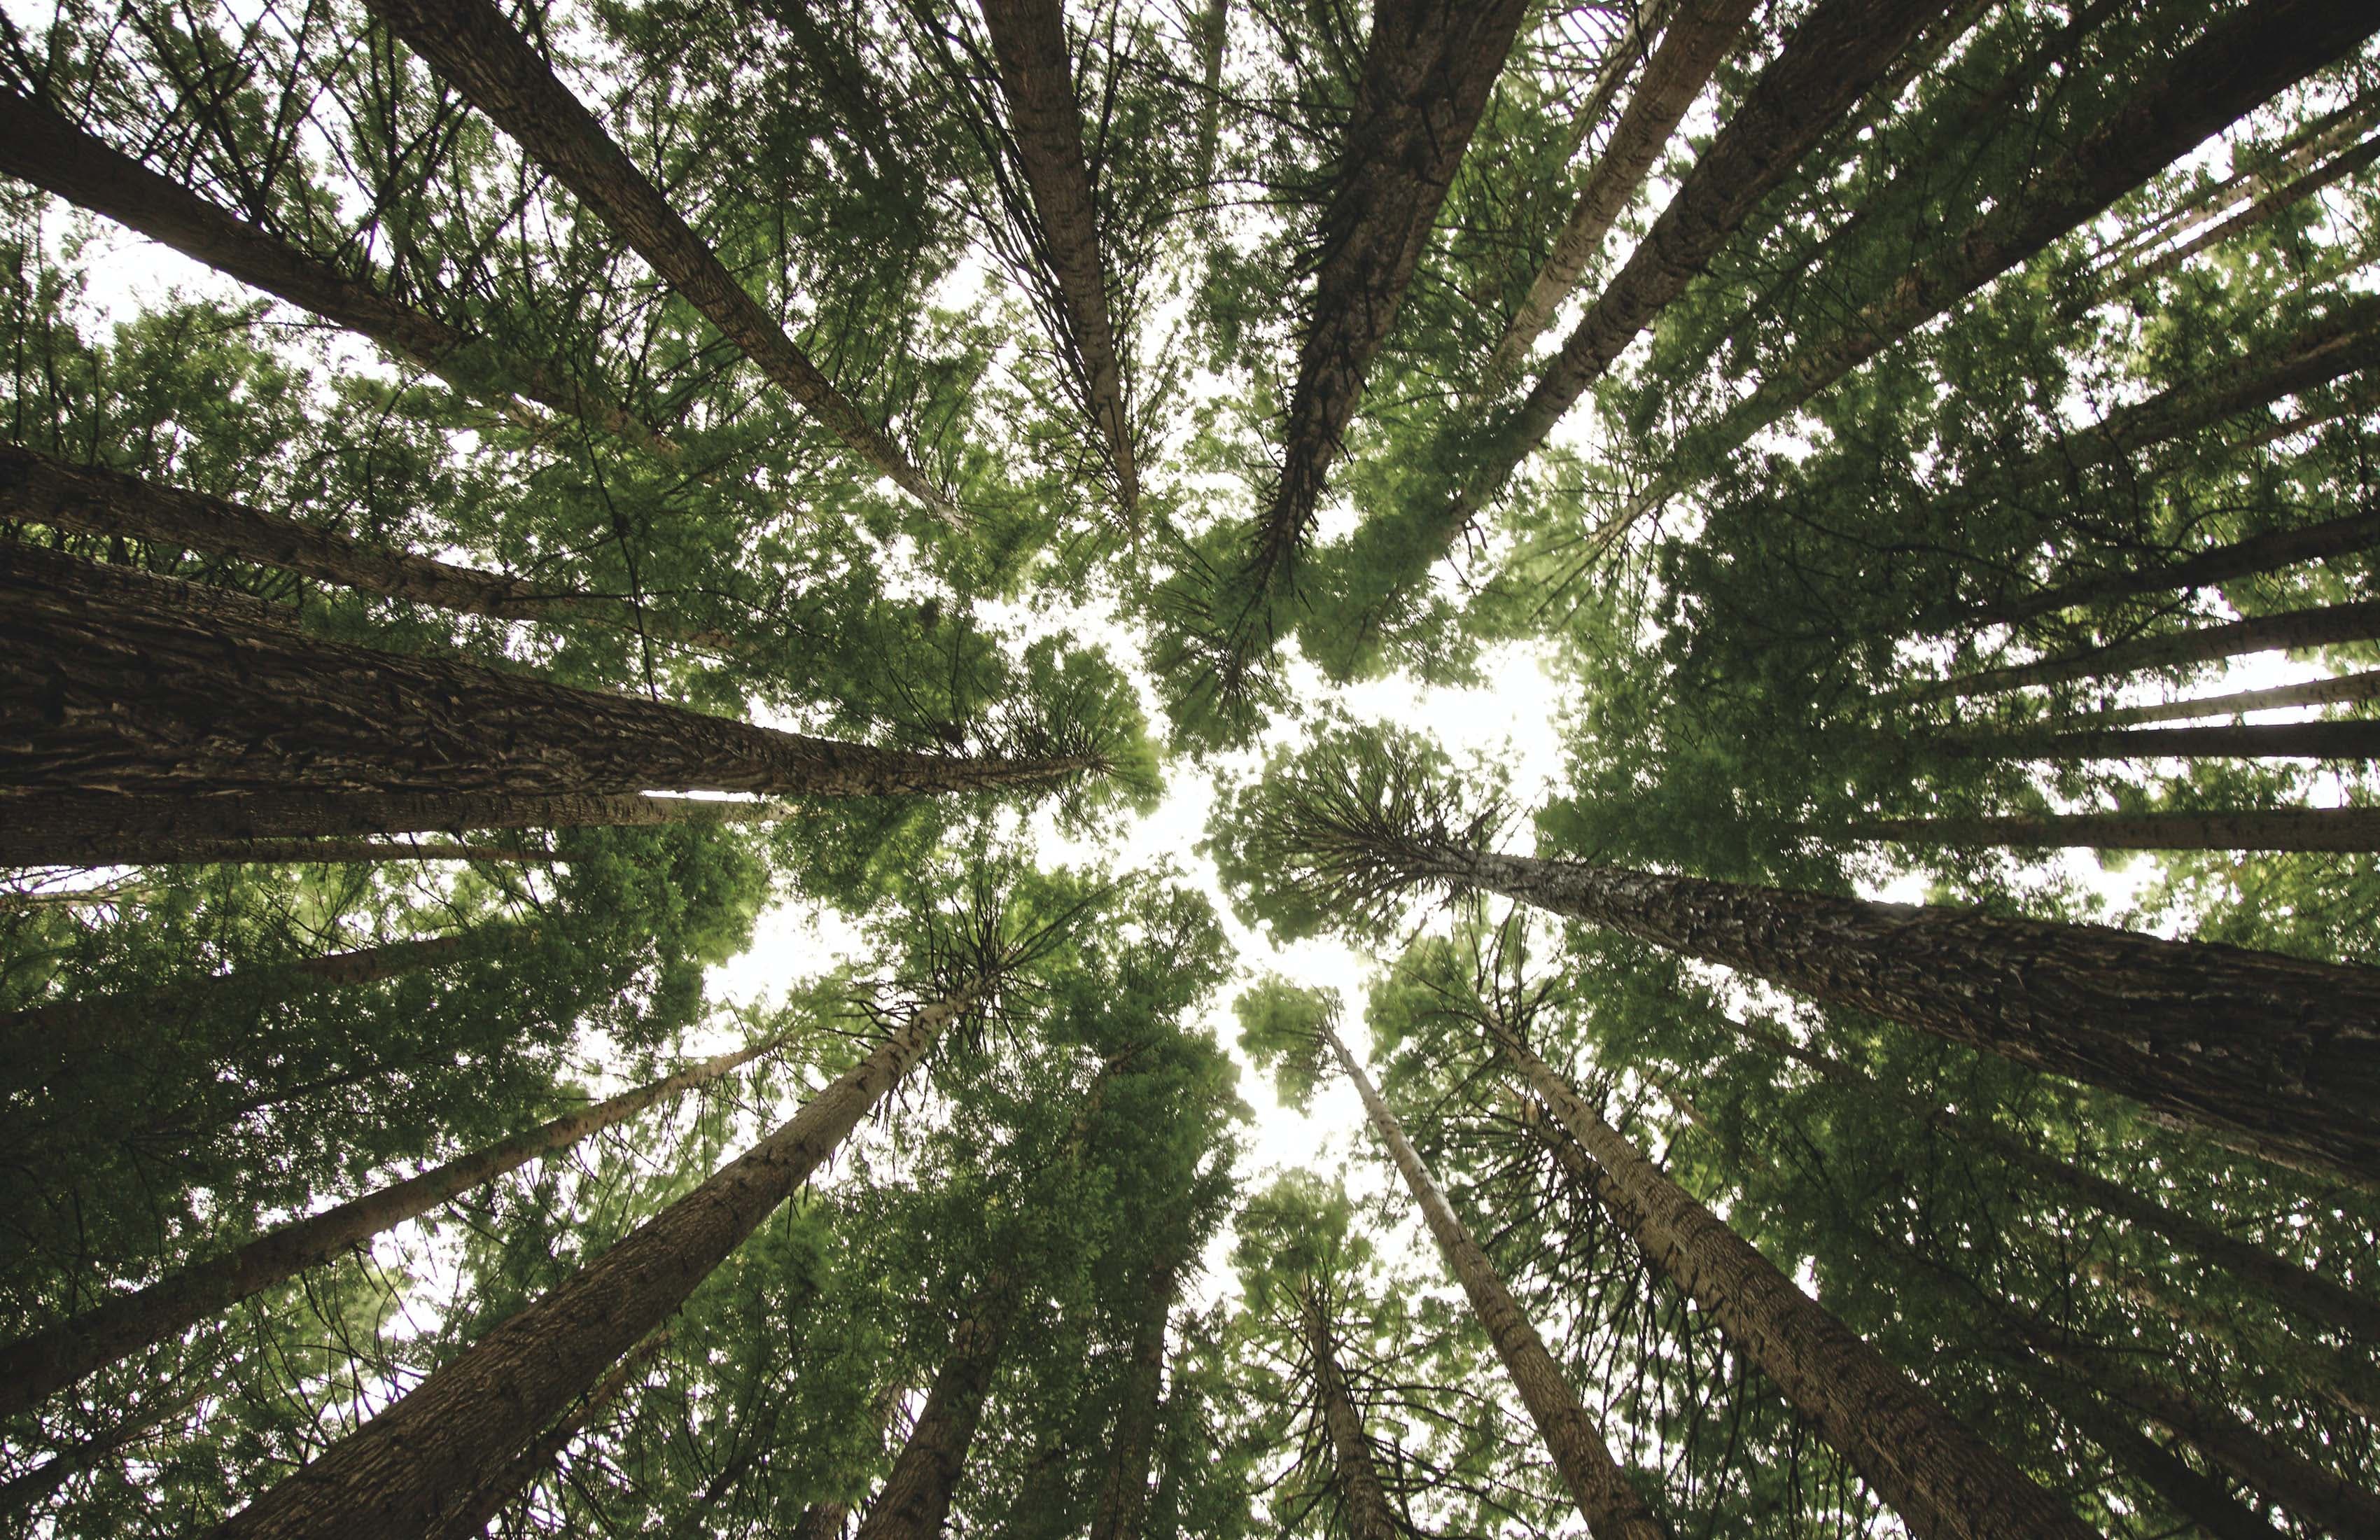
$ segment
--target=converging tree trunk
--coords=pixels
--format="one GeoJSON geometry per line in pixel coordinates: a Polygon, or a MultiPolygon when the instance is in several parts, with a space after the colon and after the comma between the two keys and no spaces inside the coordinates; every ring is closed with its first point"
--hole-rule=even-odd
{"type": "Polygon", "coordinates": [[[1953,756],[2004,759],[2079,760],[2131,760],[2159,758],[2380,758],[2380,720],[2350,720],[2059,732],[2015,732],[1997,736],[1953,736],[1934,740],[1936,747],[1953,756]]]}
{"type": "Polygon", "coordinates": [[[660,1325],[816,1168],[928,1051],[952,1020],[968,1013],[994,984],[990,976],[978,976],[920,1011],[774,1132],[532,1305],[509,1318],[384,1411],[229,1520],[215,1533],[223,1540],[340,1534],[346,1540],[409,1540],[442,1522],[460,1495],[475,1490],[636,1342],[660,1325]]]}
{"type": "Polygon", "coordinates": [[[152,1392],[140,1406],[104,1432],[57,1451],[50,1459],[0,1483],[0,1516],[18,1515],[49,1498],[79,1474],[123,1450],[134,1448],[200,1401],[209,1387],[204,1383],[168,1392],[152,1392]]]}
{"type": "Polygon", "coordinates": [[[2253,616],[2234,622],[2107,645],[2069,656],[1997,669],[1918,686],[1902,697],[1910,700],[1961,699],[2085,679],[2112,680],[2141,670],[2184,666],[2269,650],[2294,649],[2380,640],[2380,600],[2362,600],[2253,616]]]}
{"type": "Polygon", "coordinates": [[[1335,1331],[1329,1313],[1310,1281],[1298,1291],[1300,1328],[1313,1373],[1318,1407],[1332,1456],[1332,1478],[1341,1497],[1342,1516],[1351,1540],[1403,1540],[1404,1532],[1390,1504],[1372,1457],[1360,1410],[1350,1393],[1339,1357],[1335,1331]]]}
{"type": "Polygon", "coordinates": [[[2088,1388],[2069,1381],[2027,1353],[2011,1357],[2011,1367],[2046,1401],[2107,1452],[2118,1467],[2153,1493],[2178,1516],[2216,1540],[2286,1540],[2281,1531],[2243,1505],[2219,1479],[2199,1472],[2141,1431],[2128,1413],[2105,1402],[2088,1388]]]}
{"type": "MultiPolygon", "coordinates": [[[[791,1540],[844,1540],[844,1532],[850,1512],[850,1503],[836,1498],[808,1504],[795,1530],[791,1540]]],[[[906,1380],[897,1377],[887,1381],[880,1389],[873,1402],[874,1425],[880,1440],[892,1427],[909,1388],[906,1380]]]]}
{"type": "Polygon", "coordinates": [[[2203,1304],[2179,1287],[2095,1260],[2084,1268],[2091,1278],[2146,1311],[2206,1341],[2219,1343],[2246,1361],[2261,1363],[2284,1378],[2367,1422],[2380,1424],[2380,1373],[2361,1352],[2305,1341],[2262,1328],[2254,1319],[2225,1305],[2203,1304]]]}
{"type": "Polygon", "coordinates": [[[2143,723],[2243,714],[2252,711],[2380,699],[2380,669],[2292,685],[2114,709],[2052,720],[2046,726],[2058,730],[2092,730],[2143,723]]]}
{"type": "Polygon", "coordinates": [[[859,1525],[854,1540],[939,1540],[1010,1332],[1026,1297],[1020,1281],[1002,1272],[990,1279],[954,1330],[951,1345],[900,1456],[859,1525]]]}
{"type": "Polygon", "coordinates": [[[497,1515],[541,1475],[552,1470],[576,1437],[631,1384],[649,1356],[670,1338],[666,1328],[637,1346],[584,1397],[453,1513],[448,1522],[436,1534],[436,1540],[480,1540],[497,1515]]]}
{"type": "Polygon", "coordinates": [[[1169,1317],[1179,1291],[1183,1258],[1168,1253],[1151,1263],[1135,1327],[1126,1379],[1119,1397],[1109,1465],[1094,1510],[1089,1540],[1140,1540],[1148,1498],[1148,1479],[1154,1455],[1169,1317]]]}
{"type": "Polygon", "coordinates": [[[2119,273],[2108,284],[2109,292],[2117,294],[2175,270],[2190,258],[2270,221],[2289,208],[2340,180],[2372,166],[2380,157],[2380,137],[2373,137],[2333,158],[2330,162],[2301,176],[2257,199],[2251,205],[2182,244],[2152,260],[2119,273]]]}
{"type": "Polygon", "coordinates": [[[1507,1290],[1492,1263],[1460,1220],[1372,1082],[1329,1023],[1322,1028],[1327,1045],[1357,1090],[1365,1108],[1420,1209],[1436,1243],[1461,1284],[1529,1413],[1591,1534],[1598,1540],[1667,1540],[1669,1532],[1628,1479],[1532,1323],[1507,1290]]]}
{"type": "Polygon", "coordinates": [[[1842,835],[1850,840],[1949,847],[1984,846],[2167,850],[2380,851],[2380,808],[2344,807],[2139,814],[2102,813],[2029,817],[1860,819],[1844,826],[1842,835]]]}

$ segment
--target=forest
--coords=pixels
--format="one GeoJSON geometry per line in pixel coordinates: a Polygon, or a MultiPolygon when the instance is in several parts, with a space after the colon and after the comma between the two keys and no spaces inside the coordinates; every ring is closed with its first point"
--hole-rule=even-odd
{"type": "Polygon", "coordinates": [[[2169,1540],[2380,1536],[2380,6],[2302,0],[0,0],[0,1534],[240,1539],[1065,1540],[2169,1540]]]}

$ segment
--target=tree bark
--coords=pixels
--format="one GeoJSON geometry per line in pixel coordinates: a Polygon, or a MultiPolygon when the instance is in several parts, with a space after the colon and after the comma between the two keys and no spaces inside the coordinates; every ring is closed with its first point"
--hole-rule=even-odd
{"type": "Polygon", "coordinates": [[[52,793],[214,794],[317,793],[533,794],[629,794],[654,787],[815,795],[892,795],[1046,782],[1088,767],[1086,758],[1026,761],[947,758],[807,737],[636,698],[576,688],[439,657],[408,656],[254,628],[207,625],[125,600],[85,581],[91,564],[22,545],[0,549],[0,800],[52,793]]]}
{"type": "Polygon", "coordinates": [[[1915,906],[1416,843],[1405,849],[1410,878],[1482,889],[1758,976],[1821,1002],[1860,1009],[2025,1065],[2118,1092],[2247,1154],[2380,1188],[2380,971],[2210,943],[2175,941],[2105,927],[1998,916],[1944,906],[1915,906]]]}
{"type": "Polygon", "coordinates": [[[393,357],[425,370],[466,394],[504,403],[515,394],[670,458],[678,446],[596,391],[536,359],[509,355],[491,359],[486,342],[378,293],[188,191],[69,123],[48,105],[0,84],[0,172],[23,179],[230,276],[367,338],[393,357]]]}
{"type": "Polygon", "coordinates": [[[2287,685],[2121,709],[2056,720],[2051,725],[2062,729],[2097,729],[2154,722],[2243,714],[2251,711],[2380,699],[2380,670],[2287,685]]]}
{"type": "Polygon", "coordinates": [[[1598,1540],[1668,1540],[1669,1534],[1613,1456],[1531,1322],[1498,1276],[1492,1263],[1460,1220],[1372,1082],[1333,1029],[1325,1025],[1327,1045],[1356,1088],[1366,1111],[1524,1403],[1590,1534],[1598,1540]]]}
{"type": "Polygon", "coordinates": [[[2214,1540],[2285,1540],[2280,1531],[2240,1503],[2219,1479],[2200,1473],[2140,1431],[2127,1416],[2085,1388],[2058,1378],[2027,1357],[2015,1365],[2028,1383],[2118,1464],[2181,1517],[2214,1540]]]}
{"type": "Polygon", "coordinates": [[[2232,622],[2098,647],[2075,655],[2000,668],[1921,685],[1900,697],[1908,700],[1964,699],[2022,688],[2094,678],[2113,678],[2142,670],[2184,666],[2268,650],[2295,649],[2380,640],[2380,600],[2363,600],[2253,616],[2232,622]]]}
{"type": "Polygon", "coordinates": [[[538,54],[489,0],[369,0],[371,11],[449,83],[633,247],[661,277],[858,457],[948,522],[959,522],[959,512],[880,429],[869,421],[747,292],[538,54]]]}
{"type": "Polygon", "coordinates": [[[982,975],[921,1011],[773,1133],[531,1306],[506,1320],[389,1408],[234,1516],[214,1533],[222,1540],[340,1534],[343,1540],[407,1540],[431,1528],[636,1342],[662,1323],[706,1277],[790,1195],[928,1050],[951,1021],[973,1009],[993,982],[982,975]]]}
{"type": "Polygon", "coordinates": [[[145,847],[137,861],[100,863],[151,865],[326,863],[337,864],[452,860],[468,860],[525,865],[545,863],[557,859],[545,853],[515,846],[477,845],[442,841],[413,842],[342,840],[231,841],[159,839],[145,847]]]}
{"type": "Polygon", "coordinates": [[[1138,519],[1138,473],[1115,340],[1108,308],[1108,281],[1099,247],[1094,191],[1085,153],[1062,0],[979,0],[1009,111],[1011,137],[1038,216],[1045,253],[1061,299],[1068,334],[1059,339],[1081,375],[1085,394],[1105,443],[1127,518],[1138,519]]]}
{"type": "Polygon", "coordinates": [[[1531,349],[1599,249],[1614,221],[1633,200],[1683,115],[1733,45],[1755,6],[1755,0],[1681,0],[1637,88],[1523,302],[1509,321],[1481,373],[1490,393],[1518,374],[1531,349]]]}
{"type": "Polygon", "coordinates": [[[1853,821],[1841,831],[1850,840],[1952,847],[1979,846],[2168,850],[2380,851],[2380,808],[2292,808],[2228,812],[2106,813],[2013,818],[1876,819],[1853,821]]]}
{"type": "Polygon", "coordinates": [[[1311,1361],[1324,1427],[1332,1449],[1334,1476],[1350,1540],[1403,1540],[1403,1531],[1389,1503],[1372,1458],[1359,1411],[1351,1395],[1336,1352],[1335,1332],[1325,1310],[1309,1285],[1299,1293],[1301,1327],[1311,1361]]]}
{"type": "Polygon", "coordinates": [[[554,1466],[569,1445],[588,1425],[625,1389],[650,1354],[666,1341],[670,1334],[665,1328],[634,1349],[577,1404],[453,1513],[436,1534],[436,1540],[481,1540],[490,1522],[540,1475],[554,1466]]]}
{"type": "Polygon", "coordinates": [[[2110,292],[2119,292],[2176,270],[2184,261],[2270,220],[2288,208],[2380,160],[2380,137],[2374,137],[2262,197],[2246,209],[2155,259],[2122,273],[2109,284],[2110,292]]]}
{"type": "Polygon", "coordinates": [[[1954,756],[2001,759],[2128,760],[2159,758],[2380,758],[2380,719],[2349,720],[2041,733],[2013,733],[1995,737],[1950,737],[1936,740],[1937,746],[1954,756]]]}
{"type": "Polygon", "coordinates": [[[1704,1309],[1919,1537],[2085,1537],[2091,1533],[2005,1457],[1969,1430],[1915,1382],[1790,1280],[1742,1238],[1658,1170],[1523,1042],[1509,1025],[1491,1015],[1488,1024],[1500,1050],[1570,1140],[1535,1121],[1530,1125],[1568,1171],[1637,1240],[1648,1261],[1704,1309]]]}
{"type": "Polygon", "coordinates": [[[1213,188],[1219,144],[1221,95],[1221,74],[1228,36],[1230,0],[1208,0],[1201,17],[1198,39],[1204,92],[1199,111],[1196,163],[1198,168],[1198,187],[1205,190],[1213,188]]]}
{"type": "Polygon", "coordinates": [[[1089,1533],[1090,1540],[1139,1540],[1146,1514],[1165,1359],[1166,1335],[1171,1310],[1179,1291],[1181,1259],[1166,1254],[1150,1267],[1125,1382],[1119,1401],[1110,1467],[1098,1498],[1089,1533]]]}
{"type": "Polygon", "coordinates": [[[938,1540],[1011,1330],[1026,1297],[1018,1281],[1002,1273],[992,1276],[954,1332],[952,1343],[900,1456],[858,1527],[855,1540],[938,1540]]]}
{"type": "Polygon", "coordinates": [[[565,1148],[685,1091],[710,1084],[784,1044],[782,1037],[713,1058],[366,1194],[282,1227],[235,1250],[193,1264],[151,1284],[0,1347],[0,1417],[9,1416],[122,1357],[176,1335],[246,1299],[370,1242],[373,1237],[558,1149],[565,1148]]]}

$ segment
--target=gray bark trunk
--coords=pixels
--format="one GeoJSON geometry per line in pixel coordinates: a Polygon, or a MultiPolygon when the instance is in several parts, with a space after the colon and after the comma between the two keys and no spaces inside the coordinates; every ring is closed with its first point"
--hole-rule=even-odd
{"type": "Polygon", "coordinates": [[[573,1440],[627,1388],[650,1354],[664,1343],[671,1333],[662,1328],[636,1348],[568,1412],[452,1515],[437,1534],[437,1540],[480,1540],[491,1522],[540,1476],[553,1468],[573,1440]]]}
{"type": "Polygon", "coordinates": [[[1311,1361],[1325,1432],[1332,1449],[1333,1477],[1342,1499],[1343,1515],[1351,1540],[1402,1540],[1403,1533],[1388,1500],[1371,1455],[1360,1414],[1346,1384],[1330,1320],[1309,1289],[1300,1293],[1301,1328],[1311,1361]]]}

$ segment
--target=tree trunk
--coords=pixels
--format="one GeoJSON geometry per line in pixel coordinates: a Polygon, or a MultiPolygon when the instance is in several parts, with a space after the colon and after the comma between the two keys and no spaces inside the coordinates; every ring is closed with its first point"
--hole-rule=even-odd
{"type": "Polygon", "coordinates": [[[1479,888],[1761,977],[1823,1003],[1851,1006],[2018,1062],[2123,1094],[2245,1153],[2380,1188],[2380,969],[2316,962],[2219,944],[2177,941],[2105,927],[1998,916],[1945,906],[1912,906],[1589,865],[1476,853],[1449,844],[1406,847],[1409,877],[1479,888]]]}
{"type": "Polygon", "coordinates": [[[538,54],[489,0],[370,0],[370,9],[443,78],[623,237],[668,285],[857,456],[948,522],[959,522],[958,511],[883,431],[866,418],[747,292],[538,54]]]}
{"type": "Polygon", "coordinates": [[[900,1456],[858,1527],[855,1540],[938,1540],[1011,1330],[1026,1298],[1018,1281],[1002,1273],[993,1275],[954,1331],[952,1343],[900,1456]]]}
{"type": "Polygon", "coordinates": [[[2312,1323],[2380,1347],[2380,1303],[2226,1231],[2207,1221],[2174,1209],[2122,1183],[2064,1160],[1981,1118],[1954,1113],[1912,1097],[1894,1093],[1854,1069],[1779,1035],[1730,1018],[1727,1025],[1744,1039],[1791,1059],[1856,1095],[1874,1097],[1972,1146],[1984,1149],[2076,1205],[2097,1208],[2207,1262],[2312,1323]]]}
{"type": "Polygon", "coordinates": [[[1138,476],[1116,345],[1108,309],[1108,282],[1099,243],[1095,197],[1084,149],[1062,0],[980,0],[1010,116],[1011,138],[1032,200],[1041,236],[1040,249],[1062,302],[1067,335],[1058,339],[1081,378],[1087,400],[1105,443],[1127,519],[1138,520],[1138,476]]]}
{"type": "Polygon", "coordinates": [[[2345,720],[2044,733],[2013,733],[1998,737],[1953,737],[1936,740],[1937,746],[1954,756],[2002,759],[2081,760],[2131,760],[2162,758],[2380,758],[2380,719],[2345,720]]]}
{"type": "MultiPolygon", "coordinates": [[[[843,1540],[850,1512],[849,1503],[832,1499],[808,1504],[795,1528],[793,1540],[843,1540]]],[[[905,1377],[888,1381],[880,1390],[874,1403],[875,1424],[880,1446],[881,1437],[891,1429],[909,1387],[905,1377]]]]}
{"type": "Polygon", "coordinates": [[[1135,1336],[1130,1364],[1119,1401],[1110,1469],[1101,1487],[1089,1533],[1090,1540],[1140,1540],[1146,1512],[1165,1359],[1166,1335],[1171,1310],[1179,1291],[1181,1259],[1168,1254],[1151,1265],[1135,1336]]]}
{"type": "Polygon", "coordinates": [[[2077,717],[2058,719],[2050,724],[2058,729],[2101,729],[2141,723],[2236,715],[2260,710],[2380,699],[2380,670],[2281,686],[2115,709],[2077,717]]]}
{"type": "Polygon", "coordinates": [[[369,1242],[375,1236],[558,1149],[565,1148],[685,1091],[710,1084],[784,1044],[782,1037],[710,1059],[322,1212],[292,1222],[232,1251],[198,1263],[0,1347],[0,1418],[9,1415],[135,1352],[175,1336],[242,1301],[369,1242]]]}
{"type": "Polygon", "coordinates": [[[436,1540],[481,1540],[490,1522],[540,1476],[554,1466],[565,1450],[585,1427],[628,1387],[647,1357],[667,1340],[671,1333],[664,1328],[634,1349],[577,1404],[453,1513],[436,1534],[436,1540]]]}
{"type": "Polygon", "coordinates": [[[466,394],[504,403],[516,394],[673,458],[677,446],[598,393],[539,360],[508,355],[489,367],[486,342],[383,296],[170,181],[67,121],[49,106],[0,84],[0,172],[23,179],[230,276],[369,339],[393,357],[425,370],[466,394]]]}
{"type": "Polygon", "coordinates": [[[1984,846],[2167,850],[2380,851],[2380,808],[2294,808],[2228,812],[2106,813],[2015,818],[1882,819],[1855,820],[1841,831],[1849,840],[1952,847],[1984,846]]]}
{"type": "MultiPolygon", "coordinates": [[[[146,1405],[132,1412],[107,1431],[58,1451],[46,1461],[0,1484],[0,1515],[19,1515],[48,1499],[76,1475],[118,1451],[137,1445],[175,1417],[197,1403],[211,1387],[204,1384],[151,1395],[146,1405]]],[[[24,1533],[44,1533],[30,1529],[24,1533]]]]}
{"type": "Polygon", "coordinates": [[[1509,1025],[1491,1015],[1488,1027],[1522,1079],[1575,1144],[1535,1121],[1531,1126],[1565,1168],[1638,1243],[1653,1266],[1703,1309],[1919,1537],[2085,1537],[2091,1533],[1995,1449],[1978,1438],[1916,1383],[1784,1276],[1742,1238],[1652,1165],[1522,1041],[1509,1025]]]}
{"type": "Polygon", "coordinates": [[[2020,1359],[2014,1364],[2025,1381],[2107,1453],[2116,1464],[2167,1504],[2175,1514],[2215,1540],[2285,1540],[2280,1531],[2240,1503],[2219,1479],[2200,1473],[2140,1431],[2127,1416],[2088,1390],[2059,1378],[2031,1359],[2020,1359]]]}
{"type": "Polygon", "coordinates": [[[1198,35],[1204,91],[1199,114],[1196,163],[1198,168],[1197,186],[1202,189],[1213,188],[1220,136],[1220,112],[1221,102],[1221,74],[1228,35],[1230,0],[1207,0],[1198,35]]]}
{"type": "Polygon", "coordinates": [[[2380,640],[2380,600],[2362,600],[2254,616],[2232,622],[2098,647],[2075,655],[1996,669],[1922,685],[1899,697],[1907,700],[1962,699],[2084,679],[2112,679],[2142,670],[2184,666],[2269,650],[2296,649],[2380,640]]]}
{"type": "Polygon", "coordinates": [[[2163,1316],[2182,1330],[2224,1346],[2242,1361],[2260,1364],[2355,1416],[2380,1426],[2380,1378],[2367,1360],[2325,1344],[2303,1342],[2260,1328],[2228,1308],[2219,1311],[2181,1296],[2160,1281],[2094,1260],[2084,1269],[2093,1279],[2148,1311],[2163,1316]]]}
{"type": "Polygon", "coordinates": [[[1460,1220],[1372,1082],[1333,1029],[1325,1025],[1327,1044],[1359,1093],[1362,1102],[1518,1391],[1592,1535],[1598,1540],[1668,1540],[1669,1534],[1610,1452],[1597,1425],[1583,1407],[1531,1321],[1508,1291],[1492,1263],[1460,1220]]]}
{"type": "Polygon", "coordinates": [[[16,445],[0,445],[0,515],[219,555],[293,571],[334,585],[465,614],[530,620],[581,620],[711,652],[738,651],[737,640],[718,633],[685,630],[619,599],[566,593],[541,593],[526,579],[467,568],[402,551],[372,548],[346,536],[231,501],[152,482],[114,470],[74,466],[16,445]]]}
{"type": "MultiPolygon", "coordinates": [[[[161,838],[146,843],[138,855],[81,863],[63,861],[26,862],[22,865],[359,864],[363,863],[460,860],[521,865],[545,864],[556,859],[546,853],[515,846],[476,845],[441,841],[251,841],[161,838]]],[[[16,864],[0,857],[0,865],[16,864]]],[[[0,838],[0,846],[14,843],[0,838]]]]}
{"type": "Polygon", "coordinates": [[[442,1521],[459,1494],[474,1490],[638,1340],[660,1325],[816,1168],[929,1049],[951,1020],[971,1011],[993,982],[980,975],[913,1017],[780,1128],[529,1307],[512,1316],[377,1416],[235,1516],[215,1532],[220,1538],[339,1534],[343,1540],[392,1540],[419,1535],[442,1521]]]}
{"type": "Polygon", "coordinates": [[[403,655],[282,633],[202,624],[125,600],[85,581],[91,564],[22,545],[0,550],[0,800],[58,791],[167,794],[264,793],[624,794],[656,788],[820,795],[884,795],[1045,782],[1088,766],[1085,758],[1028,762],[947,758],[807,737],[625,696],[578,689],[443,658],[403,655]]]}
{"type": "Polygon", "coordinates": [[[1300,1292],[1301,1325],[1312,1364],[1324,1426],[1332,1450],[1334,1478],[1342,1499],[1343,1519],[1351,1540],[1403,1540],[1404,1533],[1390,1505],[1370,1452],[1360,1413],[1350,1393],[1338,1358],[1332,1324],[1309,1286],[1300,1292]]]}
{"type": "Polygon", "coordinates": [[[1614,221],[1633,200],[1683,115],[1733,45],[1756,5],[1755,0],[1681,0],[1624,112],[1521,306],[1512,317],[1481,373],[1490,393],[1519,373],[1531,349],[1599,249],[1614,221]]]}
{"type": "Polygon", "coordinates": [[[2108,291],[2116,294],[2173,271],[2190,258],[2270,220],[2288,208],[2380,160],[2380,137],[2374,137],[2262,197],[2246,209],[2155,259],[2124,272],[2109,283],[2108,291]]]}

